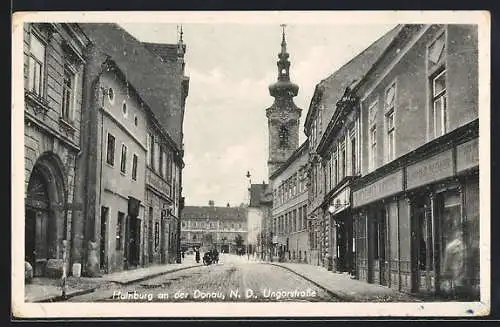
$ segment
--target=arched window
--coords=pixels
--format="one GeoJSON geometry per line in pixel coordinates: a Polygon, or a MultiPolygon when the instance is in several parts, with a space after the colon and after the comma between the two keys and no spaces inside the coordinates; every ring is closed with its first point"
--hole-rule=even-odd
{"type": "Polygon", "coordinates": [[[279,130],[279,146],[280,148],[284,148],[288,147],[288,138],[289,134],[288,130],[286,126],[281,126],[279,130]]]}

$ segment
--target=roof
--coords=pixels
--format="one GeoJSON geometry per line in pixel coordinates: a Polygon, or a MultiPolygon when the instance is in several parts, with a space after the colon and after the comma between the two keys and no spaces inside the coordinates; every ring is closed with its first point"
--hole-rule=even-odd
{"type": "MultiPolygon", "coordinates": [[[[142,42],[142,43],[146,49],[158,56],[163,60],[166,61],[176,61],[178,56],[178,44],[166,44],[158,43],[142,42]]],[[[183,45],[184,50],[185,52],[185,45],[183,45]]]]}
{"type": "Polygon", "coordinates": [[[181,87],[182,75],[179,63],[161,60],[130,34],[116,24],[102,23],[81,23],[80,27],[99,50],[110,57],[124,73],[127,79],[134,87],[140,96],[147,104],[159,122],[163,126],[178,148],[182,149],[182,125],[184,113],[181,98],[181,87]]]}
{"type": "Polygon", "coordinates": [[[266,190],[268,186],[269,185],[265,183],[261,183],[259,184],[251,184],[250,191],[250,203],[249,207],[260,207],[261,205],[261,200],[264,198],[266,190]]]}
{"type": "MultiPolygon", "coordinates": [[[[317,85],[306,117],[305,126],[307,128],[311,122],[311,118],[315,112],[315,102],[320,100],[322,92],[328,93],[329,98],[333,99],[334,104],[342,97],[347,87],[351,86],[354,82],[363,78],[365,74],[369,71],[379,58],[387,49],[402,29],[403,25],[398,25],[374,42],[368,47],[340,68],[317,85]]],[[[326,113],[330,116],[322,118],[324,122],[329,121],[333,113],[335,106],[333,106],[333,111],[326,113]]]]}
{"type": "Polygon", "coordinates": [[[198,220],[207,219],[234,220],[246,221],[247,217],[247,207],[228,207],[206,206],[185,206],[182,212],[182,219],[200,219],[198,220]]]}

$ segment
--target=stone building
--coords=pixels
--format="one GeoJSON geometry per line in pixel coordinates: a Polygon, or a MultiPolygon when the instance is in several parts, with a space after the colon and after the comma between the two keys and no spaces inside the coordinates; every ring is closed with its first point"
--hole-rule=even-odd
{"type": "Polygon", "coordinates": [[[307,185],[308,143],[306,141],[291,155],[287,161],[278,168],[270,177],[273,182],[273,204],[272,208],[273,226],[273,232],[276,237],[275,254],[282,261],[306,262],[311,262],[312,258],[310,252],[307,213],[308,196],[307,185]]]}
{"type": "Polygon", "coordinates": [[[356,245],[356,270],[359,279],[414,293],[440,294],[479,299],[479,198],[478,39],[477,25],[403,25],[385,52],[366,75],[349,93],[359,99],[361,135],[361,178],[353,184],[352,204],[356,245]]]}
{"type": "MultiPolygon", "coordinates": [[[[168,245],[162,248],[164,259],[168,252],[176,252],[177,219],[179,210],[182,157],[182,126],[185,96],[183,96],[184,82],[182,58],[174,63],[166,63],[153,51],[115,24],[79,24],[93,43],[87,49],[84,85],[84,102],[87,109],[83,117],[82,134],[82,155],[78,165],[78,187],[75,191],[84,209],[80,214],[75,232],[74,263],[83,263],[85,275],[95,275],[101,272],[111,272],[134,268],[149,262],[149,253],[146,246],[151,239],[149,213],[154,201],[149,191],[156,187],[167,199],[155,213],[153,243],[168,245]],[[166,157],[153,154],[159,143],[152,145],[150,135],[152,131],[157,135],[163,149],[171,154],[172,170],[161,173],[170,173],[170,195],[162,192],[168,184],[168,174],[158,181],[150,176],[160,172],[151,168],[151,157],[155,162],[166,157]],[[156,227],[162,218],[169,223],[156,227]]],[[[180,45],[182,55],[185,48],[180,45]]],[[[157,259],[163,261],[159,253],[157,259]]]]}
{"type": "Polygon", "coordinates": [[[355,112],[351,114],[344,110],[344,102],[349,100],[346,96],[346,90],[367,74],[374,63],[384,52],[399,30],[394,28],[329,76],[317,84],[307,113],[304,129],[309,141],[309,163],[308,167],[309,181],[309,192],[308,219],[311,225],[311,252],[314,258],[311,262],[334,270],[348,271],[352,270],[352,228],[352,215],[349,210],[351,193],[350,184],[353,177],[358,174],[360,168],[352,164],[361,159],[356,156],[356,146],[359,142],[359,122],[355,112]]]}
{"type": "MultiPolygon", "coordinates": [[[[25,260],[31,264],[35,276],[49,276],[56,277],[62,275],[63,257],[69,258],[74,219],[74,211],[80,210],[73,201],[76,162],[81,154],[80,139],[80,124],[82,112],[82,80],[85,61],[83,54],[89,41],[77,24],[43,23],[25,23],[24,28],[24,150],[25,176],[25,260]]],[[[66,265],[70,262],[67,258],[66,265]]]]}
{"type": "Polygon", "coordinates": [[[181,225],[181,246],[184,251],[197,247],[204,251],[215,248],[220,252],[229,253],[237,253],[241,250],[244,254],[247,250],[247,235],[248,231],[247,224],[248,209],[242,206],[238,207],[230,207],[229,204],[225,207],[219,207],[215,206],[213,201],[210,201],[209,206],[185,206],[183,210],[183,215],[181,225]],[[241,242],[238,245],[237,238],[240,238],[241,242]]]}
{"type": "Polygon", "coordinates": [[[248,231],[247,236],[248,252],[262,258],[263,250],[263,238],[265,238],[263,231],[264,227],[266,211],[261,202],[269,185],[264,182],[260,184],[251,184],[249,190],[249,199],[247,227],[248,231]]]}

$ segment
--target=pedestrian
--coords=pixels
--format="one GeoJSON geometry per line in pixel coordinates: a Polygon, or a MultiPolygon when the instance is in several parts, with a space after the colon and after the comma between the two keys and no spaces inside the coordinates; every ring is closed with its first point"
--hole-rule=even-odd
{"type": "Polygon", "coordinates": [[[200,261],[200,253],[197,247],[195,250],[195,255],[196,263],[199,263],[200,261]]]}

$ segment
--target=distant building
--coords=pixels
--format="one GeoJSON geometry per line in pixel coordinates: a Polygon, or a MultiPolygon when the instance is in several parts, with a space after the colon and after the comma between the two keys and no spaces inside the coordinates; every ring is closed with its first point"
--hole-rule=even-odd
{"type": "Polygon", "coordinates": [[[79,219],[77,213],[81,209],[74,201],[76,166],[80,153],[81,113],[86,110],[82,106],[82,84],[85,63],[84,54],[89,41],[77,24],[47,23],[26,23],[24,27],[24,152],[25,178],[25,260],[32,265],[34,276],[60,276],[64,264],[69,265],[72,243],[77,242],[73,239],[75,219],[79,219]],[[68,259],[63,265],[63,255],[68,259]]]}
{"type": "Polygon", "coordinates": [[[250,198],[248,209],[248,214],[247,229],[248,227],[247,241],[249,252],[260,257],[262,256],[263,248],[263,240],[265,237],[264,232],[264,227],[266,211],[261,202],[269,185],[264,182],[260,184],[251,184],[251,187],[249,188],[250,198]]]}
{"type": "Polygon", "coordinates": [[[311,254],[310,250],[307,214],[308,197],[307,184],[308,144],[306,140],[289,158],[288,161],[279,167],[270,177],[273,183],[273,193],[274,197],[272,209],[273,225],[273,229],[275,237],[277,255],[281,255],[281,260],[297,262],[311,262],[311,254]]]}
{"type": "Polygon", "coordinates": [[[183,250],[191,249],[195,247],[198,247],[205,251],[209,249],[216,248],[219,252],[223,251],[226,253],[236,253],[241,250],[244,254],[247,250],[247,235],[248,231],[247,224],[248,209],[242,206],[238,207],[231,207],[228,205],[224,207],[215,206],[212,201],[209,206],[186,206],[183,210],[183,216],[181,224],[181,246],[183,250]]]}

